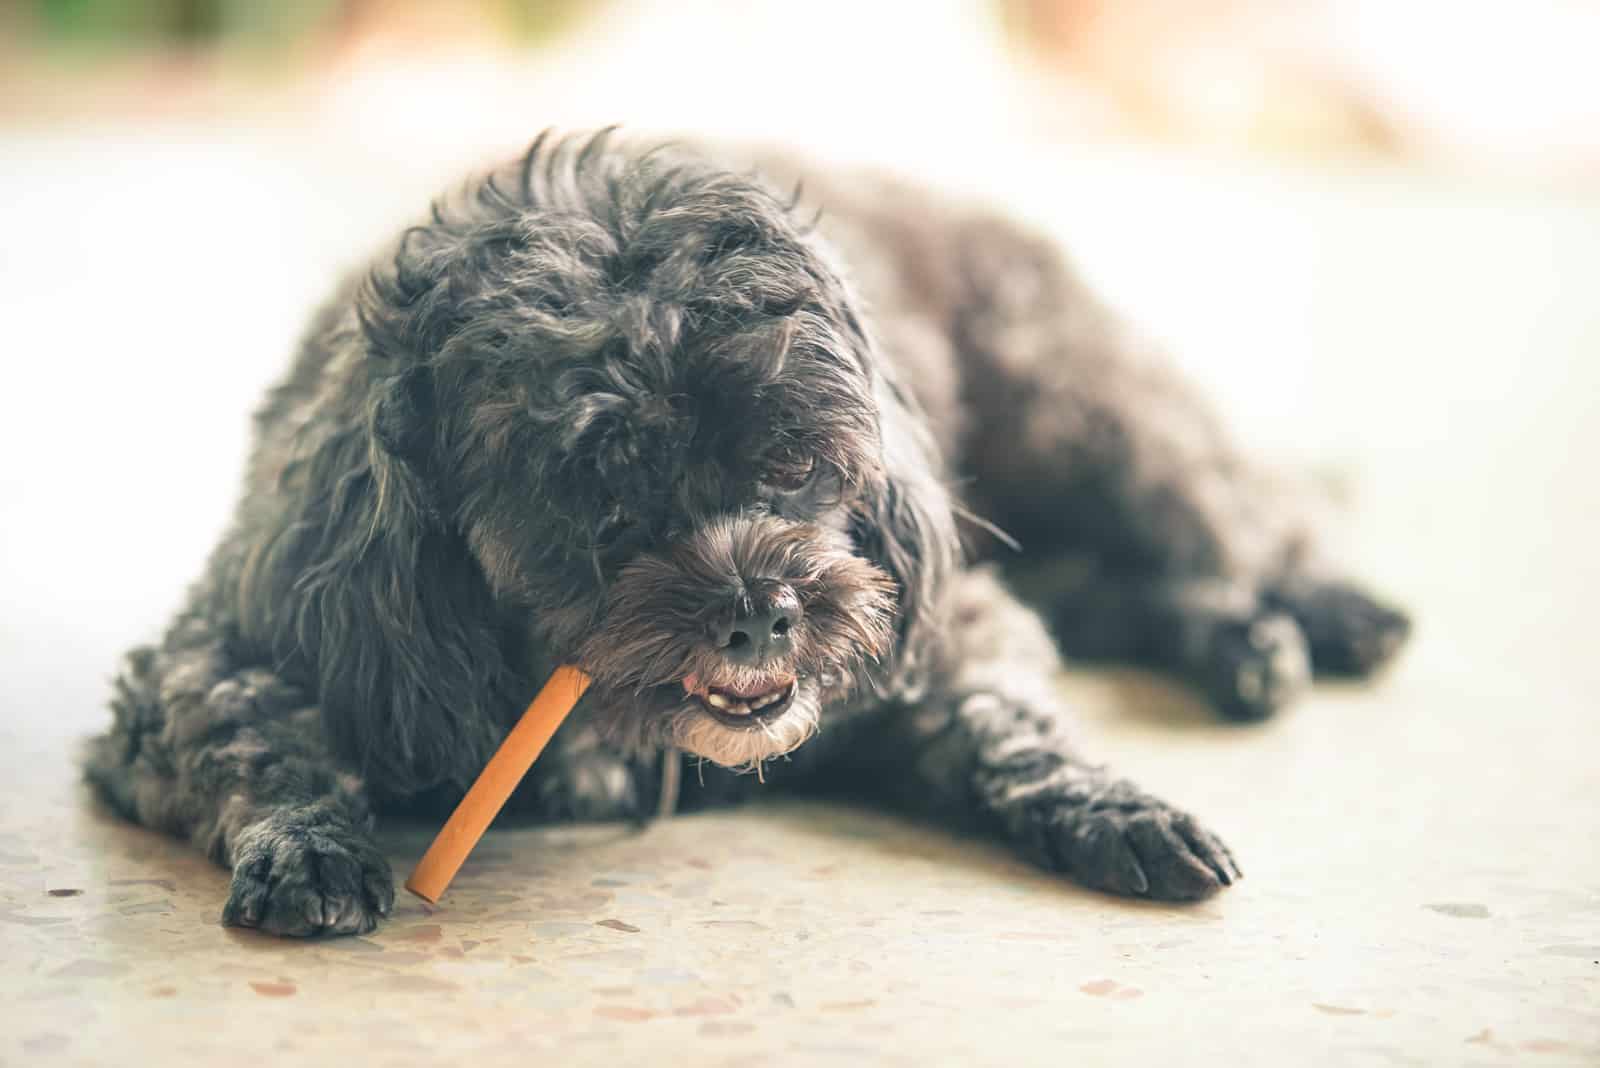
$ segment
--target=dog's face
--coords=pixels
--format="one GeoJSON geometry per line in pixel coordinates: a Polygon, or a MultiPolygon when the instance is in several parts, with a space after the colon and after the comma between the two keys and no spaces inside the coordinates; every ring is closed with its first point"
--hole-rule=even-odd
{"type": "Polygon", "coordinates": [[[898,402],[884,382],[844,286],[780,201],[752,182],[713,172],[660,171],[635,161],[606,168],[604,181],[569,163],[565,205],[538,207],[539,183],[491,225],[433,235],[436,247],[401,252],[433,260],[450,295],[431,322],[404,322],[425,357],[381,388],[373,425],[392,452],[411,455],[442,514],[474,557],[498,605],[524,616],[542,648],[580,664],[595,680],[588,702],[618,741],[638,746],[673,744],[727,766],[750,766],[800,745],[871,664],[888,659],[922,582],[923,540],[945,536],[894,471],[898,402]]]}
{"type": "MultiPolygon", "coordinates": [[[[500,601],[525,606],[542,640],[569,653],[595,680],[589,707],[617,739],[637,745],[673,744],[728,766],[750,765],[798,746],[817,728],[824,704],[843,696],[862,662],[888,654],[896,603],[895,582],[857,551],[853,508],[863,480],[878,478],[878,421],[861,357],[818,318],[809,336],[787,316],[737,332],[722,323],[696,338],[692,326],[665,344],[654,362],[637,358],[652,339],[612,337],[552,377],[536,367],[527,383],[529,404],[554,419],[533,419],[523,448],[481,451],[487,467],[467,479],[475,488],[461,513],[468,543],[500,601]]],[[[470,403],[480,430],[501,430],[492,408],[498,385],[470,403]]]]}

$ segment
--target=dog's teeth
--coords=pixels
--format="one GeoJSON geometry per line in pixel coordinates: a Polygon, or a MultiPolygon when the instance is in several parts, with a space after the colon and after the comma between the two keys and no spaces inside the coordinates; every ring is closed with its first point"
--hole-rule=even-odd
{"type": "Polygon", "coordinates": [[[792,680],[780,688],[757,695],[747,697],[709,690],[703,694],[703,699],[712,707],[724,713],[741,716],[749,715],[753,712],[770,707],[792,696],[797,686],[797,680],[792,680]]]}

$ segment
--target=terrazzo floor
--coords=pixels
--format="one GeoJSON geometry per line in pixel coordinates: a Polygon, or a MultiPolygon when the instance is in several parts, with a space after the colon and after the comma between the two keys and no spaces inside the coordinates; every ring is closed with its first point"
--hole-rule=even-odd
{"type": "MultiPolygon", "coordinates": [[[[1183,349],[1253,442],[1334,472],[1348,490],[1350,558],[1419,615],[1415,646],[1378,688],[1327,688],[1276,722],[1243,730],[1213,724],[1179,692],[1134,672],[1069,674],[1087,742],[1139,780],[1203,814],[1238,852],[1248,878],[1216,900],[1185,909],[1114,901],[1037,874],[994,848],[870,812],[789,802],[629,829],[504,830],[491,834],[437,912],[408,897],[373,936],[301,945],[218,927],[226,876],[177,843],[118,823],[91,803],[72,769],[73,744],[99,723],[115,652],[156,630],[225,516],[253,396],[279,364],[301,315],[377,208],[351,205],[318,152],[182,130],[153,134],[6,135],[0,200],[17,209],[0,262],[5,382],[0,396],[0,961],[0,1064],[590,1064],[1600,1064],[1600,670],[1593,606],[1599,604],[1600,458],[1600,199],[1407,178],[1242,172],[1110,157],[1051,164],[1072,195],[1033,199],[1036,216],[1063,229],[1107,292],[1183,349]]],[[[391,828],[383,839],[402,873],[423,849],[428,828],[391,828]]]]}

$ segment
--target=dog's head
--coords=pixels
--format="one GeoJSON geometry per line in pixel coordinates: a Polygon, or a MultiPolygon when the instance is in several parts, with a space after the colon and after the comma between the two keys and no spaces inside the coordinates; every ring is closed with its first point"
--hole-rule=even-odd
{"type": "Polygon", "coordinates": [[[370,422],[385,480],[404,480],[474,559],[498,607],[523,614],[548,655],[575,661],[595,678],[588,704],[620,741],[639,746],[673,744],[727,766],[750,766],[800,745],[853,686],[913,674],[933,633],[933,593],[956,552],[949,505],[926,434],[877,357],[849,291],[816,238],[792,218],[792,205],[757,182],[659,151],[642,153],[608,145],[604,138],[548,150],[537,144],[519,168],[495,174],[401,241],[390,270],[377,272],[361,296],[363,327],[376,366],[370,422]]]}

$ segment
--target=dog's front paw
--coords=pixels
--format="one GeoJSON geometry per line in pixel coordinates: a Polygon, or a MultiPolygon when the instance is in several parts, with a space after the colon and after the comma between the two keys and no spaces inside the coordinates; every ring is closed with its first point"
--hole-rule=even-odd
{"type": "Polygon", "coordinates": [[[1257,618],[1217,624],[1211,635],[1201,681],[1204,690],[1222,716],[1234,721],[1255,721],[1267,718],[1305,692],[1311,680],[1311,663],[1306,639],[1294,620],[1285,615],[1275,614],[1257,618]]]}
{"type": "Polygon", "coordinates": [[[1205,898],[1243,877],[1228,847],[1191,816],[1141,792],[1129,782],[1118,782],[1110,785],[1105,797],[1085,805],[1076,799],[1035,808],[1036,838],[1052,866],[1092,888],[1119,894],[1171,901],[1190,901],[1205,898]]]}
{"type": "Polygon", "coordinates": [[[299,936],[369,933],[393,907],[394,887],[389,864],[369,836],[342,823],[318,823],[289,814],[271,816],[243,830],[237,845],[229,897],[222,914],[223,925],[251,927],[279,935],[299,936]]]}

